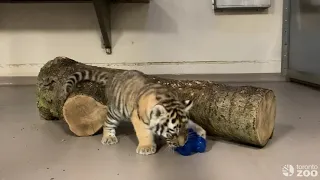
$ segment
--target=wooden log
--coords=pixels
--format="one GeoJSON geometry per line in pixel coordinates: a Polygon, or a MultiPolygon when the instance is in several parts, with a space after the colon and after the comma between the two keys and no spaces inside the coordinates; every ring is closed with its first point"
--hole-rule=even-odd
{"type": "MultiPolygon", "coordinates": [[[[145,76],[154,82],[162,84],[176,91],[181,99],[193,99],[194,105],[190,111],[190,115],[193,120],[204,128],[209,136],[215,136],[242,143],[260,147],[264,147],[271,137],[274,129],[276,112],[276,98],[274,92],[268,89],[250,86],[231,86],[210,81],[182,80],[166,79],[149,75],[145,76]]],[[[104,87],[98,83],[86,82],[80,82],[65,102],[60,96],[63,90],[62,86],[68,76],[77,71],[92,69],[100,70],[107,72],[111,80],[115,74],[126,70],[99,67],[87,65],[65,57],[58,57],[53,60],[47,62],[41,69],[38,75],[37,92],[37,105],[40,114],[45,120],[58,119],[64,119],[68,124],[71,131],[79,136],[89,136],[94,134],[100,129],[105,118],[107,100],[104,95],[104,87]]]]}

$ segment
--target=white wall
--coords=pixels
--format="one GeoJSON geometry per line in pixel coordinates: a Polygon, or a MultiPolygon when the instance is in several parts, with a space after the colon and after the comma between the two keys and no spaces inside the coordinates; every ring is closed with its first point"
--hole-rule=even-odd
{"type": "Polygon", "coordinates": [[[108,56],[101,47],[100,36],[100,31],[92,4],[0,4],[0,76],[36,76],[42,65],[49,60],[57,56],[66,56],[85,63],[122,68],[138,69],[147,73],[162,74],[203,73],[280,73],[282,13],[282,1],[273,1],[268,13],[252,14],[245,13],[232,15],[218,15],[213,12],[211,5],[211,0],[151,0],[151,4],[118,4],[113,6],[112,15],[112,28],[113,54],[108,56]]]}

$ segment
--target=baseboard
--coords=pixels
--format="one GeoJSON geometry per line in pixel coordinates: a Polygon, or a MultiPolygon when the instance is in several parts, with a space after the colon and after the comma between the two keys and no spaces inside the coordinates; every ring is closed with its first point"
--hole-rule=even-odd
{"type": "MultiPolygon", "coordinates": [[[[217,82],[270,82],[285,81],[285,78],[279,73],[269,73],[267,74],[187,74],[179,75],[167,74],[163,74],[155,75],[160,77],[174,79],[183,80],[187,79],[192,80],[211,80],[217,82]]],[[[0,77],[0,84],[1,86],[10,85],[35,85],[37,81],[37,77],[35,76],[24,76],[26,77],[20,76],[10,77],[6,76],[8,77],[0,77]]]]}
{"type": "MultiPolygon", "coordinates": [[[[219,81],[225,81],[229,82],[232,81],[237,82],[260,81],[283,81],[284,78],[280,75],[281,71],[281,61],[269,61],[265,62],[245,61],[221,62],[217,61],[215,62],[163,62],[155,63],[157,62],[141,63],[125,63],[127,64],[119,63],[118,64],[112,63],[86,63],[89,65],[120,69],[133,69],[141,71],[147,74],[152,74],[160,76],[182,79],[200,79],[219,81]]],[[[35,84],[38,73],[44,64],[16,64],[0,65],[0,85],[10,85],[12,84],[23,85],[35,84]]]]}
{"type": "Polygon", "coordinates": [[[35,85],[37,82],[37,77],[35,76],[18,76],[10,77],[6,76],[4,77],[0,77],[0,86],[17,85],[35,85]]]}
{"type": "Polygon", "coordinates": [[[285,77],[282,76],[281,73],[257,73],[251,74],[247,73],[245,74],[185,74],[181,75],[165,74],[157,75],[157,76],[166,78],[184,80],[209,80],[217,82],[277,82],[286,81],[285,77]]]}
{"type": "MultiPolygon", "coordinates": [[[[231,61],[233,62],[225,61],[219,61],[205,62],[195,61],[193,62],[150,62],[128,63],[86,63],[86,64],[95,66],[112,68],[121,69],[133,69],[141,71],[147,74],[180,74],[200,74],[204,75],[211,74],[258,74],[281,73],[281,61],[231,61]]],[[[0,65],[0,77],[3,76],[36,76],[44,64],[40,63],[34,64],[6,64],[0,65]]]]}

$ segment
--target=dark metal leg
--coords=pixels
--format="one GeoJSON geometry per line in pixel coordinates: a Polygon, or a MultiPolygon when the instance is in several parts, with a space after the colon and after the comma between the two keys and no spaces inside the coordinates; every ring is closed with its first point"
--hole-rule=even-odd
{"type": "Polygon", "coordinates": [[[112,53],[111,40],[111,20],[110,18],[111,14],[110,12],[111,0],[93,0],[93,2],[97,16],[103,40],[104,46],[106,49],[107,54],[111,54],[112,53]]]}

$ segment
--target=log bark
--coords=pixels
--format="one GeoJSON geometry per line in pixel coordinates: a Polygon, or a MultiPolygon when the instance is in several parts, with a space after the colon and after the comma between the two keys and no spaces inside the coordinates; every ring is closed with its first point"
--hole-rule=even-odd
{"type": "MultiPolygon", "coordinates": [[[[193,99],[194,105],[190,112],[191,118],[205,129],[208,135],[223,138],[240,143],[261,147],[265,146],[271,137],[274,129],[276,112],[276,98],[274,92],[268,89],[250,86],[231,86],[220,83],[216,83],[211,81],[183,80],[166,79],[150,75],[145,75],[152,80],[176,91],[181,99],[193,99]]],[[[41,117],[47,120],[62,119],[68,123],[70,130],[75,134],[79,136],[89,136],[94,134],[101,129],[106,113],[106,106],[107,100],[104,95],[104,89],[100,84],[89,82],[80,82],[65,102],[60,96],[61,92],[63,91],[62,86],[68,75],[80,70],[91,69],[98,69],[108,73],[109,81],[117,73],[122,72],[126,70],[92,66],[81,63],[66,57],[57,57],[46,63],[41,69],[38,75],[37,92],[37,105],[41,117]]]]}

